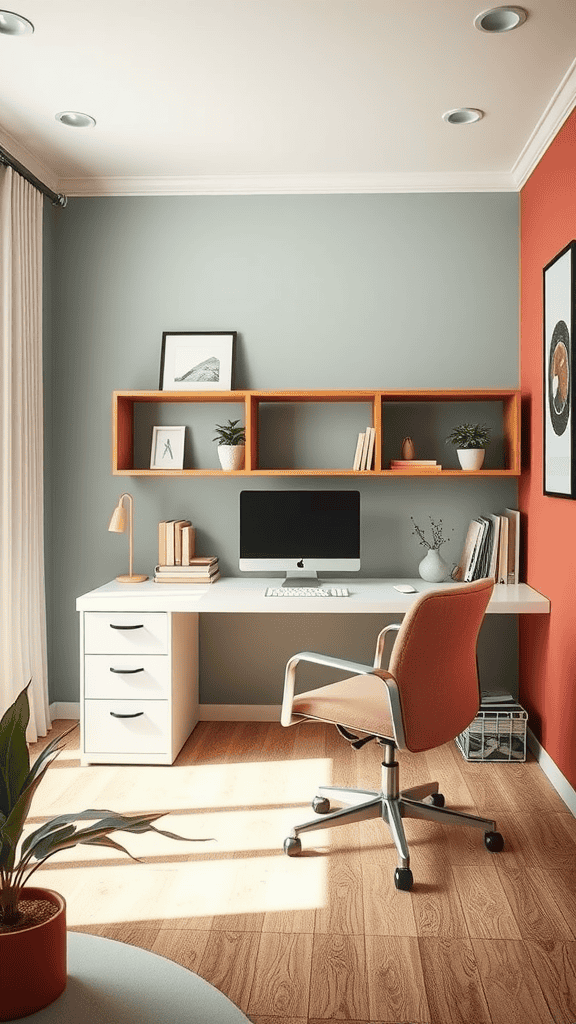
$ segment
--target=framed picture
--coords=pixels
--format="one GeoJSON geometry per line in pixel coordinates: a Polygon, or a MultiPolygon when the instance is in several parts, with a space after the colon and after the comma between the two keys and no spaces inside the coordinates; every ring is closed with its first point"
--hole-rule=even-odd
{"type": "Polygon", "coordinates": [[[170,391],[231,390],[233,349],[237,332],[163,332],[162,343],[159,390],[170,391]]]}
{"type": "Polygon", "coordinates": [[[184,461],[184,452],[185,426],[154,426],[153,430],[150,463],[150,469],[182,469],[184,461]]]}
{"type": "Polygon", "coordinates": [[[574,387],[573,340],[576,323],[575,309],[576,297],[575,277],[576,273],[576,241],[573,240],[544,267],[543,276],[543,393],[543,493],[551,496],[576,498],[574,399],[576,393],[574,387]]]}

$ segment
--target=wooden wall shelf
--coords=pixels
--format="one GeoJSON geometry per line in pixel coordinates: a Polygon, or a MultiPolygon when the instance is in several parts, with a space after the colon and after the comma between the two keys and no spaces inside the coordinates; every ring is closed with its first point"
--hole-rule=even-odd
{"type": "MultiPolygon", "coordinates": [[[[216,392],[114,391],[113,396],[112,469],[113,475],[187,477],[192,476],[282,476],[423,477],[503,477],[520,475],[520,391],[511,389],[441,390],[374,390],[249,391],[245,390],[216,392]],[[383,423],[388,404],[401,403],[497,402],[502,404],[502,415],[505,464],[503,468],[472,471],[445,469],[437,474],[397,471],[384,468],[382,462],[383,423]],[[374,465],[371,470],[357,471],[344,467],[340,469],[260,469],[258,463],[258,431],[260,404],[275,403],[364,403],[371,406],[372,426],[376,429],[374,465]],[[203,403],[242,403],[246,433],[245,470],[229,472],[215,469],[156,470],[134,467],[134,411],[137,404],[203,403]]],[[[352,462],[353,451],[347,451],[342,458],[352,462]]],[[[355,438],[350,438],[350,450],[354,444],[355,438]]]]}

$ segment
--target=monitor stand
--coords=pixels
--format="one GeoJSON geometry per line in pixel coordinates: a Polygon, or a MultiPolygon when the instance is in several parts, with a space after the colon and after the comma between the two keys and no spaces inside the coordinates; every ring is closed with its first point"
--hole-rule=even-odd
{"type": "Polygon", "coordinates": [[[285,578],[281,585],[285,587],[320,587],[322,584],[316,572],[304,569],[302,570],[288,570],[285,578]]]}

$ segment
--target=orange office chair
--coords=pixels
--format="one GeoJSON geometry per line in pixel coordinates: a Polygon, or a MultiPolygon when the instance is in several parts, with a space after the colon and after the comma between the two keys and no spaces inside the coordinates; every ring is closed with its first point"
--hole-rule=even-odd
{"type": "Polygon", "coordinates": [[[281,720],[285,727],[308,719],[333,723],[344,738],[358,748],[374,738],[384,750],[381,792],[321,786],[311,808],[324,816],[295,827],[284,843],[284,851],[292,857],[302,851],[300,835],[305,832],[380,817],[388,824],[400,859],[394,877],[396,888],[408,891],[414,883],[402,817],[420,818],[483,829],[486,848],[492,852],[502,851],[504,842],[493,821],[446,808],[436,781],[399,791],[399,766],[394,757],[395,750],[418,752],[430,750],[454,739],[469,726],[479,710],[480,700],[476,653],[478,633],[493,589],[493,579],[482,580],[422,594],[407,611],[402,623],[386,626],[379,635],[373,667],[307,652],[297,654],[287,662],[281,720]],[[342,680],[295,696],[296,667],[301,660],[321,664],[354,674],[342,680]],[[388,671],[380,668],[386,635],[392,630],[398,631],[391,653],[388,671]],[[350,805],[331,812],[330,800],[350,805]]]}

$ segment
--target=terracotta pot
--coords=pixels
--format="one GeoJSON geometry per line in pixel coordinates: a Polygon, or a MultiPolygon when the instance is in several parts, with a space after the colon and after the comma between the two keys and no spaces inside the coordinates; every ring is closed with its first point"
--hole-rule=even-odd
{"type": "Polygon", "coordinates": [[[30,1015],[50,1004],[65,990],[67,978],[66,904],[63,897],[55,891],[26,886],[22,891],[22,898],[47,900],[58,907],[58,912],[51,918],[43,923],[19,930],[0,933],[0,1021],[12,1020],[30,1015]]]}

